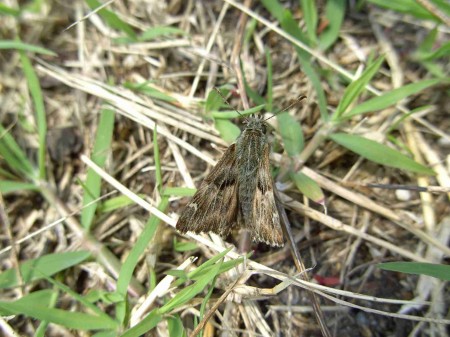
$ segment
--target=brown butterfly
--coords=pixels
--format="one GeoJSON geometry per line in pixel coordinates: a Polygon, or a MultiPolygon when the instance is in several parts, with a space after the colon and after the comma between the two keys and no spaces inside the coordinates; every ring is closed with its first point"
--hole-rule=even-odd
{"type": "Polygon", "coordinates": [[[228,236],[233,228],[241,228],[249,230],[253,241],[265,243],[272,246],[283,246],[283,238],[279,215],[276,205],[269,161],[270,147],[268,140],[265,121],[261,118],[251,117],[246,122],[246,127],[235,143],[228,147],[225,153],[203,182],[191,201],[186,207],[178,220],[176,227],[182,234],[191,231],[197,233],[210,231],[223,236],[228,236]]]}

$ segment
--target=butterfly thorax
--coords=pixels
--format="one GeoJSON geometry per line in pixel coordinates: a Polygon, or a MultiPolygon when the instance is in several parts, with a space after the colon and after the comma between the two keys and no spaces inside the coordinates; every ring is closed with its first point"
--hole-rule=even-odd
{"type": "Polygon", "coordinates": [[[258,179],[254,179],[259,173],[263,156],[264,150],[268,145],[268,140],[266,134],[266,124],[260,119],[256,118],[252,118],[247,121],[246,127],[236,142],[236,161],[239,172],[238,178],[239,198],[239,203],[241,208],[243,220],[247,226],[249,221],[253,221],[253,214],[252,214],[254,199],[254,193],[258,183],[258,179]]]}

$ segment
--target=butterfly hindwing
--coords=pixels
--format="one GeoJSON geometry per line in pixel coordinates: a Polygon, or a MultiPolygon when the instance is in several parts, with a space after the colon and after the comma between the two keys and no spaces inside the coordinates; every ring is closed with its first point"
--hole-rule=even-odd
{"type": "Polygon", "coordinates": [[[264,242],[272,246],[283,246],[283,235],[273,189],[273,180],[271,174],[269,158],[270,151],[269,144],[265,144],[262,157],[257,174],[257,185],[255,189],[253,200],[253,220],[247,224],[252,234],[253,241],[260,242],[264,242]]]}

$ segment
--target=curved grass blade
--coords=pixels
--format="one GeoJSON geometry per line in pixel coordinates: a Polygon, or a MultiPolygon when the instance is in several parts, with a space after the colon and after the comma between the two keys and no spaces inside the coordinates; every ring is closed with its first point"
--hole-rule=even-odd
{"type": "Polygon", "coordinates": [[[35,169],[24,153],[20,147],[16,142],[9,132],[8,133],[0,123],[0,154],[4,159],[11,169],[21,174],[26,178],[32,181],[36,178],[36,173],[35,169]]]}
{"type": "MultiPolygon", "coordinates": [[[[78,264],[87,259],[90,255],[90,253],[85,251],[79,251],[77,252],[72,252],[58,253],[45,255],[35,259],[31,259],[20,263],[20,272],[22,276],[22,281],[26,284],[33,281],[39,280],[46,276],[50,276],[58,272],[78,264]]],[[[0,289],[15,287],[19,286],[17,277],[17,273],[15,269],[10,269],[0,274],[0,289]]]]}
{"type": "Polygon", "coordinates": [[[25,43],[21,41],[9,40],[1,40],[0,43],[0,50],[5,49],[12,49],[40,54],[52,56],[56,56],[58,55],[54,52],[48,49],[41,47],[25,43]]]}
{"type": "Polygon", "coordinates": [[[409,96],[419,92],[429,87],[438,84],[442,80],[434,79],[432,80],[426,80],[415,83],[412,83],[393,90],[386,93],[380,96],[375,97],[364,102],[360,104],[356,107],[345,114],[344,118],[350,118],[356,115],[375,111],[384,109],[392,105],[409,96]]]}
{"type": "MultiPolygon", "coordinates": [[[[103,109],[101,112],[97,130],[95,142],[91,158],[98,166],[103,167],[110,152],[114,123],[114,119],[115,115],[113,110],[108,109],[103,109]]],[[[84,185],[85,191],[83,198],[83,205],[87,205],[98,198],[100,196],[101,178],[92,169],[88,169],[86,181],[84,185]]],[[[83,209],[81,215],[81,223],[84,228],[88,230],[90,229],[97,207],[98,203],[93,203],[83,209]]]]}
{"type": "Polygon", "coordinates": [[[39,80],[28,57],[26,56],[24,52],[20,52],[20,55],[23,71],[27,80],[28,86],[34,104],[34,108],[36,112],[36,120],[39,142],[38,155],[39,175],[40,179],[45,179],[46,175],[46,143],[47,127],[45,107],[39,80]]]}
{"type": "Polygon", "coordinates": [[[384,60],[383,58],[379,58],[379,59],[369,66],[367,68],[361,75],[361,76],[348,85],[338,106],[333,116],[333,120],[340,121],[342,117],[347,117],[347,110],[350,105],[357,100],[361,93],[364,91],[366,86],[376,73],[384,60]]]}
{"type": "Polygon", "coordinates": [[[329,138],[346,148],[360,155],[365,158],[377,163],[387,166],[427,175],[435,175],[434,171],[418,163],[412,159],[395,150],[394,150],[387,146],[379,143],[359,136],[341,133],[335,133],[337,134],[330,135],[329,138]]]}
{"type": "Polygon", "coordinates": [[[411,274],[426,275],[440,279],[444,281],[450,281],[450,265],[445,265],[428,263],[410,262],[390,262],[388,263],[382,263],[377,265],[378,268],[385,270],[393,271],[411,274]]]}

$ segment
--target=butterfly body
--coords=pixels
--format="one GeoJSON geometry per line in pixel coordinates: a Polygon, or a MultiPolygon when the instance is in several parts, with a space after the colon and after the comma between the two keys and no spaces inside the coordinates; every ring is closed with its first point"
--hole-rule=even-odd
{"type": "Polygon", "coordinates": [[[235,143],[230,146],[216,165],[205,179],[191,201],[183,211],[177,223],[177,229],[183,233],[190,231],[197,233],[211,231],[226,236],[236,227],[248,229],[254,242],[264,242],[273,246],[283,246],[282,232],[278,212],[276,207],[269,160],[270,148],[266,131],[266,124],[262,119],[253,117],[248,120],[246,127],[235,143]]]}

